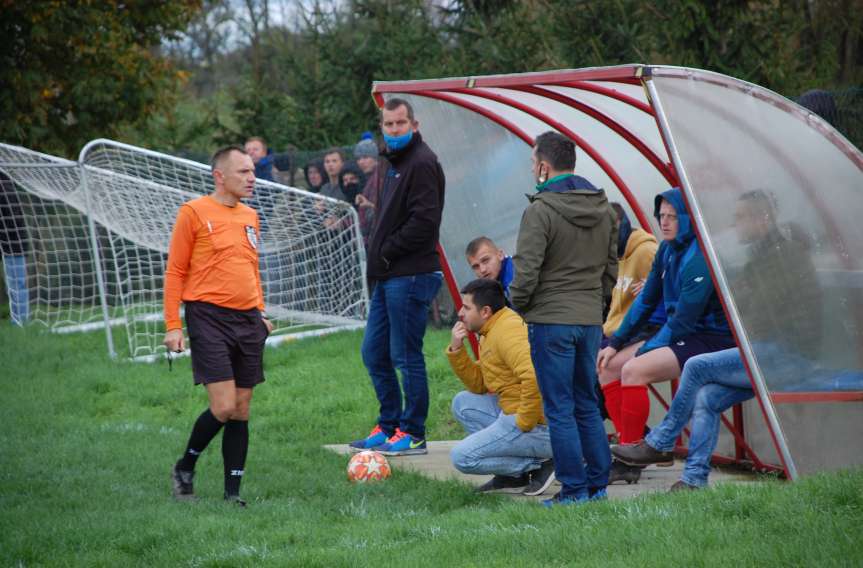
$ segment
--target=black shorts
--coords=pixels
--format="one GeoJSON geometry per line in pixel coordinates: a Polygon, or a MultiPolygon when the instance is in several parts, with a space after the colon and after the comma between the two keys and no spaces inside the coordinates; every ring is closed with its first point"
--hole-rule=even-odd
{"type": "Polygon", "coordinates": [[[689,359],[697,355],[714,352],[737,347],[734,338],[729,335],[703,334],[693,334],[675,342],[668,346],[673,352],[677,359],[681,370],[689,359]]]}
{"type": "Polygon", "coordinates": [[[230,309],[204,302],[185,302],[185,317],[190,340],[194,384],[209,384],[233,379],[239,388],[251,388],[264,381],[263,366],[263,351],[268,333],[258,308],[243,311],[230,309]]]}

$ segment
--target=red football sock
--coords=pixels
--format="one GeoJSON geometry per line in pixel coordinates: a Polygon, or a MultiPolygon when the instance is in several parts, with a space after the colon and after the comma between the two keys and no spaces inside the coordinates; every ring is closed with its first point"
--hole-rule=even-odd
{"type": "Polygon", "coordinates": [[[620,442],[625,444],[638,442],[643,438],[644,428],[649,417],[650,405],[647,386],[641,385],[622,385],[621,390],[621,420],[622,426],[620,434],[620,442]]]}
{"type": "Polygon", "coordinates": [[[622,401],[621,384],[619,379],[601,386],[605,400],[605,407],[618,435],[622,432],[621,414],[621,405],[622,401]]]}

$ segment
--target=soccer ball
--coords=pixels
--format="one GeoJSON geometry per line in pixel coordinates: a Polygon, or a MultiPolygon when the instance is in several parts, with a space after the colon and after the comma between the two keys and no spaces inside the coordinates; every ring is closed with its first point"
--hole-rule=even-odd
{"type": "Polygon", "coordinates": [[[363,483],[383,480],[387,478],[391,475],[391,469],[387,459],[380,453],[375,451],[367,450],[354,455],[350,460],[347,469],[347,476],[350,481],[354,482],[363,483]]]}

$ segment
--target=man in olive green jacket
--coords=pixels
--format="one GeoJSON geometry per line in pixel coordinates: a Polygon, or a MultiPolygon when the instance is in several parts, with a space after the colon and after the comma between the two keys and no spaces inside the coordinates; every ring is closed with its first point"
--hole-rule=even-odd
{"type": "Polygon", "coordinates": [[[462,289],[463,305],[459,313],[460,320],[453,328],[451,345],[445,350],[450,364],[467,389],[457,394],[452,403],[453,415],[465,428],[469,435],[452,449],[451,455],[454,466],[463,473],[495,475],[492,479],[480,487],[478,491],[502,490],[523,492],[528,495],[538,495],[545,491],[554,479],[549,434],[542,411],[542,404],[530,355],[526,326],[519,315],[506,306],[503,288],[497,280],[476,279],[462,289]],[[480,360],[472,360],[464,347],[464,340],[470,331],[480,334],[480,360]]]}
{"type": "Polygon", "coordinates": [[[575,143],[556,132],[547,132],[537,137],[532,157],[537,190],[523,216],[514,257],[515,278],[510,287],[512,305],[527,321],[531,354],[549,425],[557,478],[562,484],[561,493],[543,503],[548,506],[605,498],[611,457],[596,394],[596,359],[602,335],[603,298],[610,295],[617,278],[617,221],[604,192],[575,173],[575,143]]]}

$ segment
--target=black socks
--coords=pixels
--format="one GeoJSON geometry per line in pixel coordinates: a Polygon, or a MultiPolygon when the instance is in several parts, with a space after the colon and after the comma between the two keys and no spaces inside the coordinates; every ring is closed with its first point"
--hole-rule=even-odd
{"type": "Polygon", "coordinates": [[[183,456],[178,463],[178,469],[185,471],[193,471],[199,455],[203,452],[211,441],[218,433],[224,424],[217,419],[208,407],[199,417],[195,423],[185,452],[183,456]]]}
{"type": "Polygon", "coordinates": [[[226,496],[234,496],[239,494],[248,448],[249,438],[248,421],[229,420],[225,425],[222,441],[222,451],[224,463],[225,489],[226,496]]]}

